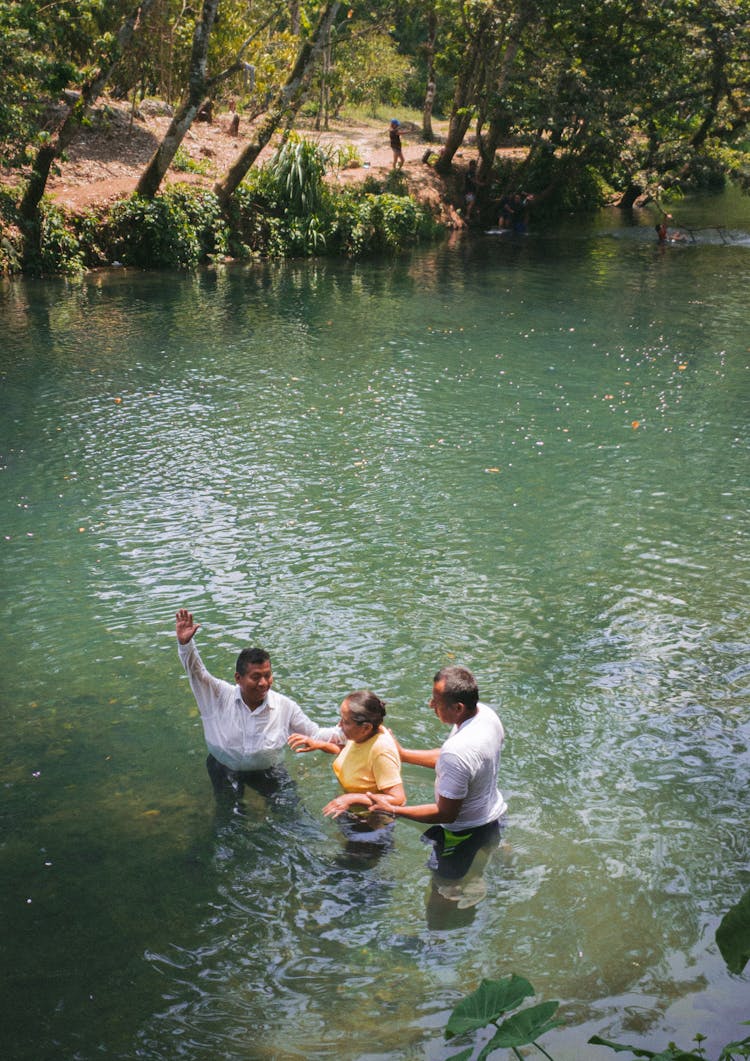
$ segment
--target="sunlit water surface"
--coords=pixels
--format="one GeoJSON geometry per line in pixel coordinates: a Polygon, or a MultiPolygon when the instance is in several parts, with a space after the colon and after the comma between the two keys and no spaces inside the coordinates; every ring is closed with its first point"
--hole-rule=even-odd
{"type": "MultiPolygon", "coordinates": [[[[442,1038],[450,1009],[484,977],[525,974],[543,999],[559,999],[567,1026],[543,1038],[557,1060],[612,1056],[585,1043],[594,1032],[655,1048],[703,1032],[710,1050],[747,1032],[749,975],[730,976],[713,940],[720,917],[750,884],[748,845],[749,743],[748,475],[750,210],[743,199],[683,206],[696,241],[659,249],[648,217],[632,226],[614,215],[525,238],[472,236],[396,263],[268,265],[181,276],[111,272],[78,284],[18,282],[2,289],[2,805],[4,1055],[13,1059],[445,1058],[459,1049],[442,1038]],[[368,870],[342,864],[339,831],[319,813],[336,789],[329,758],[288,756],[302,804],[286,811],[249,797],[246,818],[215,815],[200,724],[174,648],[173,611],[184,604],[198,615],[202,655],[214,672],[231,679],[236,649],[250,641],[272,650],[277,684],[321,721],[334,720],[343,693],[369,685],[387,699],[389,721],[405,745],[434,746],[446,735],[426,705],[433,671],[451,660],[471,666],[508,729],[501,784],[511,810],[502,848],[486,871],[488,897],[475,908],[435,918],[425,910],[430,880],[417,824],[397,822],[395,848],[368,870]]],[[[430,799],[430,775],[411,766],[405,775],[411,801],[430,799]]]]}

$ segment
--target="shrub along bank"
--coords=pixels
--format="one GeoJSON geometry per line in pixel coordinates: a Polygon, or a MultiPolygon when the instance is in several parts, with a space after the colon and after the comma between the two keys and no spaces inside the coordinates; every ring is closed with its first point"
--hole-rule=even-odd
{"type": "Polygon", "coordinates": [[[24,271],[46,276],[58,274],[74,275],[90,269],[116,264],[141,268],[188,268],[211,261],[320,256],[358,257],[383,253],[399,253],[424,240],[434,239],[441,230],[427,208],[406,195],[369,182],[353,188],[330,188],[322,181],[322,171],[305,169],[304,153],[312,148],[293,144],[285,167],[283,158],[256,172],[238,189],[227,212],[222,212],[215,194],[185,185],[173,185],[151,200],[136,196],[86,214],[73,214],[48,200],[44,202],[41,215],[40,259],[23,267],[23,231],[15,207],[18,194],[6,191],[0,194],[0,274],[11,275],[24,271]],[[302,157],[303,167],[293,165],[302,157]]]}

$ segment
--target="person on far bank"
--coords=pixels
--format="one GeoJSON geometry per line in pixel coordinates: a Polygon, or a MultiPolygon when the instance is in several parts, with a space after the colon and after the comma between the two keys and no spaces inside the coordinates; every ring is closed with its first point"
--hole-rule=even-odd
{"type": "Polygon", "coordinates": [[[428,864],[442,878],[455,881],[466,876],[480,850],[497,846],[502,818],[508,808],[497,784],[501,751],[504,741],[504,727],[493,708],[480,702],[477,683],[472,673],[462,666],[447,666],[435,675],[430,706],[441,722],[452,727],[442,747],[428,750],[398,749],[402,762],[435,768],[434,802],[421,805],[397,805],[381,794],[369,793],[372,805],[387,810],[395,815],[431,825],[422,838],[433,844],[433,853],[428,864]]]}
{"type": "Polygon", "coordinates": [[[405,159],[403,154],[400,130],[401,128],[400,123],[397,119],[393,118],[390,123],[389,132],[390,144],[393,154],[393,169],[399,169],[403,167],[405,159]]]}
{"type": "Polygon", "coordinates": [[[201,716],[208,753],[206,765],[216,795],[241,800],[245,784],[265,796],[271,796],[287,802],[296,801],[294,783],[282,762],[289,735],[296,733],[344,745],[343,735],[338,727],[321,728],[306,715],[295,701],[273,690],[273,677],[270,656],[263,648],[245,648],[238,654],[235,667],[235,685],[211,675],[201,660],[194,638],[200,626],[188,610],[182,608],[176,612],[176,632],[179,658],[185,670],[201,716]]]}
{"type": "Polygon", "coordinates": [[[467,171],[465,175],[464,182],[465,219],[468,224],[471,220],[477,199],[479,182],[477,168],[477,161],[473,158],[469,163],[467,171]]]}

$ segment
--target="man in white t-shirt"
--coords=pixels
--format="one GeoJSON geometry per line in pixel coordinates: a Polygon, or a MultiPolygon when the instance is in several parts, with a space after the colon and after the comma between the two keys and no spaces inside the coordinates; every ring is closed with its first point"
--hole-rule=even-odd
{"type": "Polygon", "coordinates": [[[504,739],[504,730],[499,718],[492,708],[480,702],[476,679],[465,667],[449,666],[435,674],[430,705],[441,722],[453,727],[442,748],[421,751],[399,748],[402,762],[435,768],[435,803],[410,806],[391,806],[383,796],[370,794],[372,802],[396,815],[433,825],[423,836],[434,845],[434,856],[429,865],[442,877],[456,881],[466,875],[478,851],[497,844],[501,818],[506,812],[506,803],[497,786],[500,755],[504,739]]]}
{"type": "Polygon", "coordinates": [[[248,648],[239,653],[236,663],[234,685],[211,675],[201,660],[193,637],[200,626],[189,611],[181,608],[176,614],[176,630],[179,658],[186,672],[201,716],[208,753],[206,766],[217,796],[225,794],[240,800],[245,784],[267,796],[286,802],[295,799],[293,782],[282,762],[290,733],[299,733],[317,739],[345,743],[339,727],[321,728],[306,715],[294,700],[272,690],[273,676],[269,654],[264,649],[248,648]]]}

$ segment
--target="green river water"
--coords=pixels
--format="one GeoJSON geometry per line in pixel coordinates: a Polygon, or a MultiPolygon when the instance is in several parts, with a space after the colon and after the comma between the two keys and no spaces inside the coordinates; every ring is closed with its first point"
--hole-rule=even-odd
{"type": "MultiPolygon", "coordinates": [[[[749,334],[750,201],[731,196],[680,206],[695,241],[659,248],[648,216],[633,225],[613,214],[528,237],[470,235],[396,262],[270,264],[185,275],[110,271],[77,283],[17,281],[0,289],[2,573],[1,702],[2,1056],[10,1061],[345,1059],[445,1059],[461,1048],[442,1038],[449,1011],[482,980],[515,972],[532,980],[540,999],[558,999],[567,1025],[542,1039],[557,1061],[615,1056],[586,1042],[595,1033],[654,1048],[705,1033],[709,1055],[748,1032],[750,975],[730,976],[713,940],[720,917],[750,886],[749,334]],[[330,724],[346,691],[369,685],[388,701],[388,722],[406,746],[436,746],[446,734],[427,705],[434,670],[454,660],[470,667],[507,728],[500,783],[510,809],[502,847],[485,871],[488,897],[470,910],[427,911],[430,876],[417,824],[397,821],[394,848],[369,870],[342,863],[339,830],[319,812],[337,789],[327,756],[287,756],[302,802],[284,813],[252,794],[245,817],[218,817],[207,777],[201,724],[175,651],[174,610],[185,605],[197,614],[201,654],[213,672],[231,680],[237,648],[259,642],[272,652],[277,687],[330,724]]],[[[404,775],[411,803],[431,799],[430,773],[408,766],[404,775]]]]}

